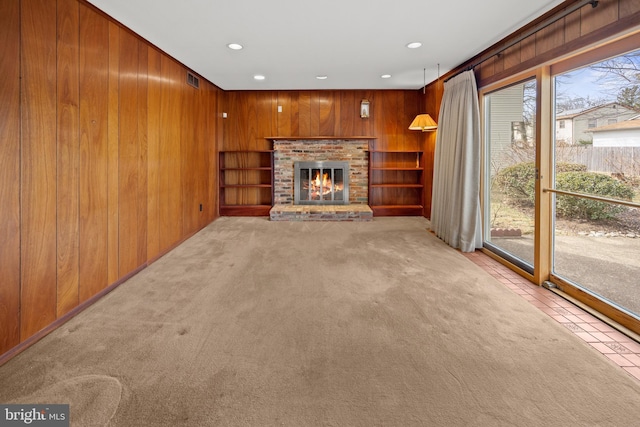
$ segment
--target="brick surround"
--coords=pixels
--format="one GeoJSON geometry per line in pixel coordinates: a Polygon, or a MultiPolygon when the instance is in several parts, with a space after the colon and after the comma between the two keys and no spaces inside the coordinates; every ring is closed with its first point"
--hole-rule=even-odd
{"type": "Polygon", "coordinates": [[[368,142],[361,140],[278,140],[274,142],[274,205],[293,205],[294,195],[294,161],[346,161],[350,162],[349,181],[349,204],[355,204],[368,205],[368,142]]]}

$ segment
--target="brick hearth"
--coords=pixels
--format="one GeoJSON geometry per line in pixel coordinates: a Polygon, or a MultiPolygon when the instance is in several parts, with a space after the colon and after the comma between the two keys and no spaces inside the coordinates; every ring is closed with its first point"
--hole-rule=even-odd
{"type": "Polygon", "coordinates": [[[273,221],[351,221],[355,222],[368,221],[373,220],[373,213],[371,208],[367,205],[360,204],[344,205],[290,205],[275,205],[270,212],[270,219],[273,221]]]}

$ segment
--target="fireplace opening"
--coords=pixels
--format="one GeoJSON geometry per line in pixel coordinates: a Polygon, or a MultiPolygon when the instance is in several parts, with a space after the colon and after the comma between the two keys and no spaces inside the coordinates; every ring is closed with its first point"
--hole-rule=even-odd
{"type": "Polygon", "coordinates": [[[316,161],[314,162],[294,162],[294,203],[303,205],[308,204],[332,205],[349,204],[349,163],[337,161],[316,161]]]}

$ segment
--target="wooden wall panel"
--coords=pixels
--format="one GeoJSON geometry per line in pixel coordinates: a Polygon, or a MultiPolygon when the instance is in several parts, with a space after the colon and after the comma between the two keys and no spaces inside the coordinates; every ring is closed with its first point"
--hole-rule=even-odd
{"type": "Polygon", "coordinates": [[[320,135],[320,100],[318,91],[314,91],[310,93],[310,131],[311,135],[320,135]]]}
{"type": "Polygon", "coordinates": [[[234,149],[231,147],[238,147],[237,150],[242,146],[240,141],[244,141],[245,146],[248,150],[247,141],[248,137],[247,136],[245,130],[240,121],[246,113],[242,109],[243,102],[239,92],[231,92],[224,95],[227,101],[225,108],[228,117],[224,121],[225,128],[224,143],[223,150],[229,150],[234,149]]]}
{"type": "Polygon", "coordinates": [[[109,55],[104,53],[109,51],[109,23],[104,17],[87,6],[80,4],[80,228],[80,302],[85,301],[103,289],[108,285],[107,262],[108,218],[108,166],[113,166],[108,164],[108,117],[109,95],[109,55]]]}
{"type": "Polygon", "coordinates": [[[559,20],[538,32],[535,36],[535,43],[536,55],[540,55],[544,53],[560,46],[564,43],[564,30],[565,20],[559,20]]]}
{"type": "Polygon", "coordinates": [[[201,214],[201,227],[213,221],[217,216],[218,209],[217,164],[217,132],[218,128],[223,129],[218,124],[220,117],[217,110],[218,106],[218,89],[206,81],[205,87],[206,91],[201,94],[204,113],[202,120],[207,124],[202,135],[201,134],[202,142],[203,156],[206,160],[202,174],[200,178],[201,186],[201,197],[204,203],[203,210],[201,214]],[[217,185],[210,185],[213,183],[217,185]]]}
{"type": "Polygon", "coordinates": [[[340,104],[339,99],[339,91],[323,91],[319,93],[319,129],[318,134],[321,135],[331,136],[340,135],[340,126],[338,118],[339,116],[339,108],[340,104]]]}
{"type": "Polygon", "coordinates": [[[119,118],[119,111],[120,93],[119,89],[120,73],[120,27],[113,22],[109,22],[108,79],[108,119],[107,142],[107,241],[107,283],[112,283],[120,278],[119,247],[119,143],[120,139],[119,118]]]}
{"type": "Polygon", "coordinates": [[[597,8],[592,8],[589,4],[580,10],[581,16],[581,35],[583,36],[614,22],[618,19],[618,8],[620,0],[599,0],[597,8]]]}
{"type": "Polygon", "coordinates": [[[57,317],[63,315],[78,305],[79,301],[79,134],[79,7],[76,0],[58,0],[57,21],[58,42],[57,55],[57,109],[57,265],[57,317]]]}
{"type": "Polygon", "coordinates": [[[183,208],[184,226],[183,233],[188,234],[197,229],[197,215],[199,203],[197,192],[198,171],[200,170],[200,159],[197,158],[199,149],[199,142],[195,136],[195,128],[197,121],[196,101],[199,90],[189,86],[184,88],[182,116],[183,127],[181,148],[182,150],[182,180],[183,186],[182,190],[184,198],[183,208]]]}
{"type": "Polygon", "coordinates": [[[279,91],[277,94],[277,107],[281,107],[282,111],[277,113],[277,124],[276,133],[272,136],[285,135],[293,135],[291,125],[292,127],[291,102],[291,97],[289,92],[279,91]]]}
{"type": "Polygon", "coordinates": [[[207,111],[206,100],[206,94],[208,89],[205,83],[200,86],[200,89],[195,91],[194,96],[194,150],[192,150],[192,166],[196,170],[191,174],[193,177],[193,198],[190,203],[185,203],[185,206],[191,206],[189,233],[193,233],[203,226],[204,210],[207,202],[206,197],[206,188],[207,182],[202,178],[207,176],[210,164],[206,143],[206,134],[208,127],[206,116],[207,111]],[[199,208],[202,204],[202,210],[199,208]]]}
{"type": "Polygon", "coordinates": [[[278,108],[274,105],[277,100],[276,94],[271,91],[260,91],[256,93],[256,121],[255,132],[253,136],[254,140],[254,147],[257,149],[269,149],[269,142],[264,139],[264,136],[272,135],[275,130],[273,126],[275,120],[273,116],[278,108]]]}
{"type": "Polygon", "coordinates": [[[56,106],[56,3],[49,0],[21,0],[21,28],[22,32],[21,69],[22,73],[21,102],[22,111],[21,200],[22,206],[21,233],[21,337],[28,337],[42,329],[56,319],[56,277],[57,273],[56,258],[56,106]]]}
{"type": "Polygon", "coordinates": [[[314,133],[312,129],[311,116],[311,92],[307,91],[300,91],[298,99],[298,106],[299,134],[297,135],[304,136],[316,136],[319,134],[316,132],[314,133]]]}
{"type": "Polygon", "coordinates": [[[567,16],[563,18],[564,26],[564,36],[565,42],[569,42],[576,39],[580,37],[581,27],[581,16],[580,11],[576,11],[567,16]]]}
{"type": "MultiPolygon", "coordinates": [[[[213,158],[214,162],[212,165],[217,177],[218,169],[218,163],[219,161],[218,152],[223,144],[224,127],[223,124],[222,111],[224,107],[223,103],[224,97],[224,92],[215,88],[216,98],[211,100],[212,104],[212,109],[216,112],[214,125],[215,129],[214,131],[216,138],[214,143],[216,147],[216,151],[213,158]]],[[[219,196],[214,198],[216,204],[216,208],[212,214],[217,218],[219,214],[219,196]]],[[[219,191],[218,187],[214,186],[215,192],[219,191]]],[[[216,180],[216,184],[218,184],[218,180],[216,180]]]]}
{"type": "Polygon", "coordinates": [[[505,66],[504,60],[504,56],[501,54],[494,56],[491,61],[493,62],[493,68],[494,72],[498,73],[504,70],[505,66]]]}
{"type": "Polygon", "coordinates": [[[138,249],[136,262],[138,267],[144,265],[148,259],[147,250],[148,223],[147,219],[148,215],[147,209],[148,187],[148,53],[149,49],[146,43],[138,39],[138,95],[138,147],[137,170],[138,187],[137,188],[137,247],[138,249]]]}
{"type": "Polygon", "coordinates": [[[119,87],[119,115],[118,200],[118,208],[119,276],[122,277],[139,267],[138,258],[138,199],[139,183],[138,174],[147,170],[139,170],[138,159],[140,155],[139,149],[138,108],[138,40],[126,31],[120,30],[119,49],[120,58],[119,87]]]}
{"type": "Polygon", "coordinates": [[[407,150],[411,150],[424,148],[424,133],[416,131],[408,131],[409,126],[417,114],[424,112],[419,104],[419,99],[422,94],[417,94],[413,91],[402,91],[402,100],[403,104],[402,115],[398,117],[398,126],[397,130],[400,143],[398,147],[407,150]]]}
{"type": "Polygon", "coordinates": [[[408,128],[411,121],[404,123],[404,99],[402,91],[386,91],[376,95],[376,103],[378,106],[377,110],[384,115],[376,121],[383,124],[383,132],[385,136],[388,147],[392,149],[403,149],[403,139],[404,129],[408,128]],[[382,100],[380,96],[383,95],[382,100]]]}
{"type": "Polygon", "coordinates": [[[20,190],[20,2],[16,0],[0,1],[0,45],[4,51],[0,58],[0,73],[2,80],[0,87],[0,144],[0,242],[0,275],[2,283],[0,287],[0,355],[20,343],[20,190]]]}
{"type": "Polygon", "coordinates": [[[619,17],[624,18],[628,17],[640,12],[640,0],[628,0],[620,2],[619,7],[619,17]]]}
{"type": "Polygon", "coordinates": [[[238,125],[245,128],[246,132],[246,144],[251,149],[257,149],[256,140],[259,136],[258,99],[258,94],[255,92],[245,92],[246,96],[242,105],[243,111],[247,112],[242,115],[248,118],[248,120],[244,122],[238,122],[238,125]]]}
{"type": "Polygon", "coordinates": [[[300,124],[300,91],[289,93],[290,104],[291,128],[291,135],[302,135],[300,124]]]}
{"type": "Polygon", "coordinates": [[[159,222],[160,208],[159,204],[160,166],[160,143],[161,117],[160,112],[161,108],[161,94],[162,88],[160,76],[161,76],[161,54],[155,49],[151,47],[148,51],[148,72],[149,76],[148,83],[148,171],[147,178],[148,188],[147,211],[148,230],[147,243],[148,259],[155,259],[160,253],[159,232],[160,234],[159,222]]]}
{"type": "Polygon", "coordinates": [[[361,134],[360,126],[356,127],[356,120],[361,120],[358,114],[360,99],[356,100],[357,95],[355,91],[342,91],[340,94],[340,110],[339,119],[342,131],[344,135],[357,135],[361,134]]]}
{"type": "Polygon", "coordinates": [[[207,213],[207,223],[217,218],[219,210],[219,196],[217,183],[219,183],[218,170],[218,152],[223,140],[223,127],[222,110],[223,108],[221,100],[223,96],[222,92],[212,85],[208,84],[207,106],[208,110],[207,118],[208,122],[207,141],[206,143],[209,150],[210,164],[210,168],[207,173],[209,178],[207,192],[208,202],[205,208],[207,213]],[[215,184],[211,186],[211,181],[215,184]]]}
{"type": "Polygon", "coordinates": [[[520,63],[521,61],[521,43],[517,43],[517,44],[507,49],[502,53],[503,63],[504,68],[509,68],[520,63]]]}
{"type": "Polygon", "coordinates": [[[163,55],[161,59],[161,77],[163,81],[161,90],[160,111],[160,122],[163,127],[160,135],[159,206],[160,251],[163,252],[174,245],[182,238],[183,224],[182,206],[183,200],[182,196],[181,167],[182,163],[181,156],[181,143],[182,125],[166,127],[162,124],[171,123],[179,124],[182,117],[182,92],[186,77],[185,70],[173,60],[163,55]]]}

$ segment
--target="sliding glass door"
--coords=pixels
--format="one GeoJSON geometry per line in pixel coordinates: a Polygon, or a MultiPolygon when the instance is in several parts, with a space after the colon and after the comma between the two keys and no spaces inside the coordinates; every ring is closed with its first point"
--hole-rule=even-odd
{"type": "Polygon", "coordinates": [[[502,258],[516,271],[539,285],[548,284],[602,313],[634,332],[640,332],[640,34],[635,34],[500,81],[488,84],[480,89],[483,123],[483,187],[482,191],[484,251],[502,258]]]}
{"type": "Polygon", "coordinates": [[[640,51],[635,51],[577,68],[554,76],[555,131],[554,154],[554,218],[552,272],[557,277],[590,296],[636,317],[640,317],[640,210],[636,207],[640,199],[640,51]]]}
{"type": "Polygon", "coordinates": [[[485,164],[484,171],[484,246],[531,273],[534,265],[534,242],[535,230],[534,211],[535,201],[534,188],[536,173],[535,161],[536,151],[536,109],[537,87],[535,78],[507,86],[486,94],[483,107],[484,115],[485,164]]]}

